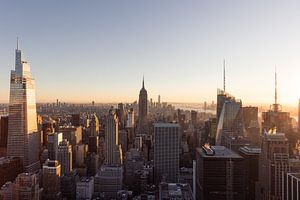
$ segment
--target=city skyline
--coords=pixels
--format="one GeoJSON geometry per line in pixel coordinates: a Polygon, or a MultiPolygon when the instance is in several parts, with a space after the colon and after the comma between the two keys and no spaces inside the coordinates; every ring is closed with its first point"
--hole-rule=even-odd
{"type": "Polygon", "coordinates": [[[280,1],[236,3],[234,8],[224,3],[187,2],[183,5],[173,0],[173,3],[141,2],[132,7],[120,2],[81,4],[76,2],[69,8],[60,9],[57,3],[36,4],[19,2],[17,7],[14,2],[6,3],[1,8],[1,17],[10,19],[3,23],[1,42],[0,97],[0,102],[7,103],[9,98],[9,72],[13,64],[12,59],[16,36],[20,37],[20,48],[25,52],[27,60],[31,63],[33,74],[36,78],[37,102],[54,102],[58,99],[63,102],[86,103],[93,101],[98,103],[111,102],[132,102],[137,100],[143,73],[150,99],[156,100],[158,95],[162,95],[162,101],[171,102],[206,102],[216,101],[217,88],[223,88],[223,59],[226,59],[226,90],[247,104],[258,103],[270,104],[274,103],[274,73],[276,65],[278,74],[278,100],[279,104],[297,105],[299,94],[295,92],[300,85],[298,78],[300,62],[298,58],[300,31],[297,27],[299,19],[298,12],[299,2],[280,3],[280,1]],[[21,9],[28,11],[28,15],[22,15],[21,9]],[[15,12],[7,12],[13,8],[15,12]],[[273,32],[274,27],[280,27],[273,32]]]}

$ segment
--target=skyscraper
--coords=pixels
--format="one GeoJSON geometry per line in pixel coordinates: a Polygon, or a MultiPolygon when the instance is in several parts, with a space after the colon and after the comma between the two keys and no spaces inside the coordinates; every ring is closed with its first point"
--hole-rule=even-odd
{"type": "Polygon", "coordinates": [[[155,177],[157,178],[156,182],[158,183],[163,177],[166,181],[173,182],[177,182],[179,173],[179,154],[180,132],[180,125],[173,123],[155,123],[154,126],[154,163],[155,177]]]}
{"type": "Polygon", "coordinates": [[[196,128],[197,122],[197,111],[192,110],[191,113],[191,123],[194,127],[195,128],[196,128]]]}
{"type": "Polygon", "coordinates": [[[138,126],[139,132],[140,134],[145,132],[145,126],[147,122],[147,118],[148,106],[147,108],[148,100],[147,96],[148,98],[147,92],[144,86],[144,79],[143,77],[142,88],[139,94],[139,113],[138,117],[139,121],[138,122],[138,126]]]}
{"type": "Polygon", "coordinates": [[[259,156],[261,152],[261,149],[259,148],[247,146],[246,146],[239,148],[239,154],[244,158],[245,180],[246,185],[245,183],[246,200],[255,200],[255,189],[256,183],[258,180],[258,176],[259,166],[258,161],[259,163],[259,156]]]}
{"type": "Polygon", "coordinates": [[[51,160],[55,160],[59,159],[57,157],[58,147],[60,143],[61,142],[63,137],[62,133],[60,133],[54,132],[56,133],[52,133],[48,134],[48,146],[47,144],[48,152],[48,158],[51,160]]]}
{"type": "Polygon", "coordinates": [[[7,155],[14,157],[21,157],[23,164],[25,172],[33,172],[37,170],[40,166],[39,159],[39,135],[37,132],[37,117],[36,110],[35,87],[35,82],[31,75],[30,70],[30,66],[24,58],[20,49],[19,50],[18,43],[17,44],[15,63],[15,70],[11,70],[10,89],[9,112],[8,134],[7,155]]]}
{"type": "Polygon", "coordinates": [[[20,174],[19,174],[14,183],[13,198],[13,199],[18,200],[28,199],[29,200],[39,200],[41,191],[40,192],[37,174],[27,173],[22,173],[20,174]]]}
{"type": "Polygon", "coordinates": [[[274,104],[270,106],[270,110],[267,112],[263,112],[262,115],[263,120],[262,125],[262,133],[271,129],[276,129],[277,131],[278,132],[287,133],[291,131],[292,127],[290,115],[290,113],[281,111],[281,106],[278,102],[277,91],[277,74],[275,71],[275,100],[274,104]]]}
{"type": "Polygon", "coordinates": [[[106,152],[105,160],[105,164],[108,165],[117,165],[121,164],[121,152],[120,148],[118,144],[118,119],[115,113],[111,110],[110,109],[109,113],[106,118],[105,135],[105,154],[106,152]]]}
{"type": "Polygon", "coordinates": [[[0,157],[8,155],[7,154],[7,145],[8,129],[8,116],[0,116],[0,157]]]}
{"type": "Polygon", "coordinates": [[[61,166],[61,175],[68,174],[72,171],[72,147],[66,139],[65,139],[59,144],[58,148],[57,159],[59,162],[61,166]]]}
{"type": "Polygon", "coordinates": [[[300,132],[300,100],[299,98],[298,107],[298,132],[300,132]]]}
{"type": "Polygon", "coordinates": [[[225,145],[225,141],[226,137],[243,136],[244,132],[243,119],[242,106],[242,102],[237,100],[233,97],[229,100],[226,100],[223,104],[223,106],[221,114],[220,114],[217,126],[216,139],[216,144],[219,145],[225,145]]]}
{"type": "Polygon", "coordinates": [[[61,166],[57,160],[49,160],[49,159],[44,163],[43,168],[43,199],[51,200],[51,199],[55,200],[57,199],[61,199],[60,185],[61,167],[61,166]]]}
{"type": "Polygon", "coordinates": [[[259,159],[259,182],[257,190],[256,199],[281,199],[283,192],[282,187],[284,174],[288,171],[289,167],[288,141],[284,133],[280,133],[270,132],[269,133],[265,132],[263,135],[262,140],[261,153],[259,159]]]}
{"type": "Polygon", "coordinates": [[[91,118],[89,129],[90,129],[90,136],[99,136],[99,127],[100,123],[99,125],[99,120],[96,114],[94,113],[91,118]]]}
{"type": "Polygon", "coordinates": [[[223,146],[210,146],[206,144],[201,148],[196,148],[196,193],[197,199],[222,200],[220,199],[233,200],[245,200],[245,182],[244,161],[243,157],[239,155],[233,151],[223,146]]]}

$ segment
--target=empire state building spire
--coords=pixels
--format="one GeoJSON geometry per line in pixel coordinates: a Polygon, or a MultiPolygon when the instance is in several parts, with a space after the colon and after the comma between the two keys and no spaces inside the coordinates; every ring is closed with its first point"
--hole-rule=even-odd
{"type": "Polygon", "coordinates": [[[144,88],[144,75],[143,75],[142,88],[144,88]]]}

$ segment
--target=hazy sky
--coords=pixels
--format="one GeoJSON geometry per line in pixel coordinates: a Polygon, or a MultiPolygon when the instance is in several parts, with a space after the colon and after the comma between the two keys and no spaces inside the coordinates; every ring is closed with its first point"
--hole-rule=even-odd
{"type": "Polygon", "coordinates": [[[276,64],[278,75],[279,103],[297,104],[300,92],[300,1],[253,0],[249,1],[220,1],[214,0],[200,1],[154,0],[148,1],[134,0],[123,0],[55,1],[8,1],[1,1],[0,10],[0,102],[8,102],[10,69],[13,69],[16,43],[16,37],[19,36],[21,48],[31,66],[32,73],[36,80],[37,94],[37,101],[55,101],[58,97],[61,101],[84,102],[119,102],[117,101],[130,102],[137,99],[143,73],[148,95],[156,100],[159,93],[163,101],[176,102],[199,102],[216,100],[217,87],[222,88],[222,60],[226,58],[227,68],[227,91],[246,102],[254,102],[273,103],[274,93],[274,69],[276,64]]]}

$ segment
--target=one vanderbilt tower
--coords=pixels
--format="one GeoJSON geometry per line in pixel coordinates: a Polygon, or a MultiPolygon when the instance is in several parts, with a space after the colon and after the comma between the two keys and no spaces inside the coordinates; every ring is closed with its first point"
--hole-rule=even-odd
{"type": "Polygon", "coordinates": [[[10,88],[9,111],[8,134],[7,155],[9,156],[20,157],[22,160],[25,173],[26,172],[34,172],[40,168],[39,163],[38,152],[39,144],[38,146],[37,118],[36,109],[35,86],[35,82],[31,75],[30,70],[30,66],[24,58],[22,52],[19,48],[17,40],[17,45],[15,61],[15,70],[11,70],[10,88]]]}

